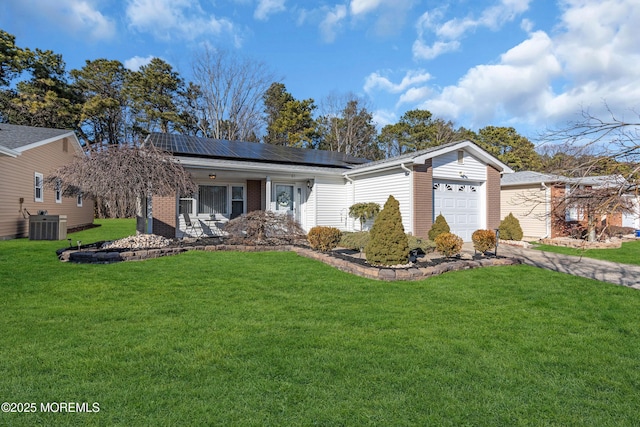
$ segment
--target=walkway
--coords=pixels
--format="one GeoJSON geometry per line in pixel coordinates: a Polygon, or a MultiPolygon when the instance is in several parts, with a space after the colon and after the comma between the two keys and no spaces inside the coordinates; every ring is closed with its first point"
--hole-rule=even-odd
{"type": "Polygon", "coordinates": [[[628,287],[640,290],[640,266],[617,263],[576,256],[560,254],[531,249],[527,249],[511,245],[501,244],[498,248],[498,255],[522,259],[524,263],[532,266],[611,283],[628,287]]]}

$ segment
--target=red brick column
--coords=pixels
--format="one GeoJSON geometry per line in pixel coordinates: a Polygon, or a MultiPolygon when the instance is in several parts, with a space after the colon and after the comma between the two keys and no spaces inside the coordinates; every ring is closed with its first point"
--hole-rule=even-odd
{"type": "Polygon", "coordinates": [[[413,216],[413,234],[418,237],[428,238],[428,234],[433,222],[433,176],[432,159],[427,159],[424,164],[418,165],[414,165],[413,172],[413,205],[414,209],[413,216]]]}
{"type": "Polygon", "coordinates": [[[177,218],[177,195],[163,197],[154,196],[152,202],[153,224],[153,233],[162,236],[169,238],[176,238],[177,218]]]}
{"type": "Polygon", "coordinates": [[[249,212],[260,210],[262,209],[262,182],[259,180],[247,180],[247,207],[246,211],[249,212]]]}

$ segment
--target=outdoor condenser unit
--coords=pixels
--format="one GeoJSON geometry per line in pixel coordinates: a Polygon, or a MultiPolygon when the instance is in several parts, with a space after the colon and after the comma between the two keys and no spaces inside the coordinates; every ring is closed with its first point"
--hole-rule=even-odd
{"type": "Polygon", "coordinates": [[[62,240],[66,239],[67,233],[67,215],[31,215],[29,218],[29,240],[62,240]]]}

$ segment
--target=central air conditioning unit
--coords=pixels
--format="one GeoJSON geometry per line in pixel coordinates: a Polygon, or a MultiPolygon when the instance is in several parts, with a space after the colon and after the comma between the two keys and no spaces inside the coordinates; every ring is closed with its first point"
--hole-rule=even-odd
{"type": "Polygon", "coordinates": [[[62,240],[66,239],[67,233],[67,215],[31,215],[29,218],[29,240],[62,240]]]}

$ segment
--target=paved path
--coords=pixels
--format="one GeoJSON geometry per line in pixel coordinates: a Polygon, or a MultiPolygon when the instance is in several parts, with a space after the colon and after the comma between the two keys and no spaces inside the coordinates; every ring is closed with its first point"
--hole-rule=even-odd
{"type": "Polygon", "coordinates": [[[640,290],[640,266],[631,265],[593,259],[584,257],[560,254],[531,249],[527,249],[505,244],[501,244],[498,248],[498,255],[514,257],[522,259],[525,264],[582,277],[589,278],[629,287],[640,290]]]}

